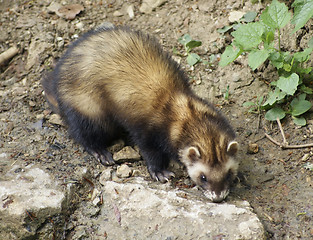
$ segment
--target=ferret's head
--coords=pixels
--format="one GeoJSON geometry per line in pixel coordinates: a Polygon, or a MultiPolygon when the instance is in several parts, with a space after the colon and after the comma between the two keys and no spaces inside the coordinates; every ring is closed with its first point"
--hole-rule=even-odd
{"type": "Polygon", "coordinates": [[[186,147],[180,151],[180,160],[186,167],[190,178],[199,186],[204,190],[205,196],[214,202],[221,202],[227,197],[231,185],[237,175],[238,163],[235,158],[235,156],[238,150],[238,142],[231,140],[233,141],[211,142],[205,146],[201,146],[194,144],[186,147]]]}

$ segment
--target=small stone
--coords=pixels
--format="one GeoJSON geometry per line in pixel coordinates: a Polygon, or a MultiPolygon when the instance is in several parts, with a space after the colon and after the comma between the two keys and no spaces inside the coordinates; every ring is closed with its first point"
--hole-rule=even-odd
{"type": "Polygon", "coordinates": [[[29,106],[33,107],[37,105],[36,104],[34,101],[29,101],[29,106]]]}
{"type": "Polygon", "coordinates": [[[127,146],[123,148],[118,152],[114,153],[113,156],[114,161],[118,162],[122,162],[126,160],[128,161],[130,160],[137,161],[141,158],[138,152],[133,149],[132,147],[128,146],[127,146]]]}
{"type": "Polygon", "coordinates": [[[234,12],[230,12],[228,20],[232,23],[233,22],[237,22],[242,18],[245,13],[246,12],[238,11],[232,11],[234,12]]]}
{"type": "Polygon", "coordinates": [[[81,30],[83,30],[84,26],[85,25],[81,22],[78,22],[76,25],[77,28],[81,30]]]}
{"type": "Polygon", "coordinates": [[[105,169],[101,174],[99,179],[99,183],[102,185],[105,185],[106,181],[111,181],[112,179],[112,167],[109,167],[105,169]]]}
{"type": "Polygon", "coordinates": [[[101,192],[96,188],[94,188],[92,194],[91,199],[92,201],[97,197],[99,196],[101,192]]]}
{"type": "Polygon", "coordinates": [[[301,159],[302,162],[305,162],[310,156],[309,152],[308,154],[307,152],[306,155],[305,153],[301,159]]]}
{"type": "Polygon", "coordinates": [[[100,205],[100,198],[98,197],[96,197],[92,202],[94,206],[96,206],[100,205]]]}
{"type": "Polygon", "coordinates": [[[131,5],[127,7],[126,10],[126,11],[131,19],[135,16],[134,15],[133,5],[131,5]]]}
{"type": "Polygon", "coordinates": [[[48,13],[54,13],[58,11],[58,8],[59,10],[62,6],[61,4],[54,2],[52,2],[47,8],[48,13]]]}
{"type": "Polygon", "coordinates": [[[156,8],[161,5],[165,2],[167,1],[165,0],[143,0],[142,3],[142,4],[139,9],[140,12],[145,13],[150,13],[156,8]]]}
{"type": "Polygon", "coordinates": [[[58,114],[52,114],[49,119],[48,121],[53,124],[62,125],[64,125],[61,118],[58,114]]]}
{"type": "Polygon", "coordinates": [[[113,16],[115,17],[119,17],[124,15],[121,11],[117,10],[115,12],[114,10],[113,16]]]}
{"type": "Polygon", "coordinates": [[[134,177],[142,176],[141,170],[140,172],[138,169],[134,169],[136,170],[133,170],[132,175],[134,177]]]}
{"type": "Polygon", "coordinates": [[[258,148],[258,144],[254,143],[249,143],[247,151],[247,153],[251,154],[255,154],[258,153],[259,149],[258,148]]]}
{"type": "Polygon", "coordinates": [[[42,113],[37,115],[36,114],[36,119],[43,119],[45,115],[42,113]]]}
{"type": "Polygon", "coordinates": [[[127,178],[131,176],[132,171],[128,165],[124,164],[120,166],[117,169],[116,173],[117,177],[122,178],[127,178]]]}

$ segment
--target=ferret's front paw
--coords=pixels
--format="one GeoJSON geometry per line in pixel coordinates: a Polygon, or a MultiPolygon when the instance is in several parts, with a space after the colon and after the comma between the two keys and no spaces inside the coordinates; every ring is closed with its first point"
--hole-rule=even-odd
{"type": "Polygon", "coordinates": [[[113,165],[115,164],[115,161],[114,161],[111,153],[106,150],[102,150],[104,151],[99,152],[101,151],[91,151],[91,154],[102,164],[106,166],[113,165]]]}
{"type": "Polygon", "coordinates": [[[157,181],[159,181],[163,183],[168,182],[170,178],[175,177],[175,174],[173,172],[166,170],[156,170],[148,169],[150,174],[152,178],[153,179],[157,181]]]}

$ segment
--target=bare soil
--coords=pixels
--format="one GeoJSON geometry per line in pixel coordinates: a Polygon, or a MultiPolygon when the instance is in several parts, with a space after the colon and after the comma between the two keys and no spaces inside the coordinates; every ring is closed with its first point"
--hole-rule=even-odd
{"type": "MultiPolygon", "coordinates": [[[[167,1],[150,13],[139,12],[141,1],[130,0],[126,1],[115,0],[103,1],[74,1],[84,6],[84,10],[72,20],[66,20],[47,10],[52,1],[46,0],[42,1],[0,0],[0,53],[14,45],[18,46],[19,53],[0,67],[0,153],[9,156],[10,162],[0,166],[0,180],[9,167],[13,164],[24,166],[32,164],[39,164],[60,180],[75,179],[76,172],[86,167],[95,175],[92,181],[96,182],[98,174],[104,169],[76,143],[69,139],[65,127],[56,123],[44,98],[40,80],[45,71],[51,70],[68,45],[83,33],[106,22],[127,26],[150,33],[158,38],[165,49],[171,52],[174,47],[183,52],[183,48],[177,41],[179,37],[186,33],[190,34],[193,39],[202,40],[203,46],[193,50],[206,60],[215,59],[209,66],[201,63],[192,68],[188,66],[184,57],[175,56],[190,77],[191,86],[202,97],[214,102],[229,118],[237,133],[241,148],[239,156],[241,161],[239,179],[237,184],[230,194],[230,199],[244,199],[249,201],[268,232],[268,239],[313,239],[313,171],[304,168],[304,163],[313,163],[313,150],[309,148],[283,150],[265,138],[264,131],[272,135],[278,142],[282,140],[277,124],[264,120],[264,115],[251,114],[241,105],[246,101],[254,101],[268,91],[268,83],[277,77],[275,70],[269,66],[263,66],[253,72],[247,65],[247,60],[244,55],[234,63],[224,68],[218,67],[218,60],[226,45],[230,43],[232,37],[228,34],[218,34],[217,29],[230,24],[228,20],[229,14],[234,11],[261,11],[266,8],[266,3],[253,4],[249,1],[230,0],[222,1],[189,1],[185,0],[167,1]],[[259,152],[253,154],[247,153],[248,143],[257,143],[259,152]],[[126,10],[128,6],[133,6],[134,18],[130,17],[126,10]],[[224,99],[223,94],[226,90],[229,85],[229,99],[224,99]]],[[[305,115],[309,123],[304,127],[296,127],[288,117],[282,123],[288,142],[295,144],[313,142],[313,130],[312,111],[305,115]]],[[[294,35],[290,35],[288,31],[283,32],[283,46],[292,52],[301,49],[313,35],[313,25],[309,24],[306,28],[300,30],[294,35]]],[[[130,163],[149,181],[149,177],[143,162],[130,163]]],[[[182,187],[187,174],[183,174],[172,181],[174,186],[182,187]]],[[[72,1],[61,1],[62,5],[72,1]]]]}

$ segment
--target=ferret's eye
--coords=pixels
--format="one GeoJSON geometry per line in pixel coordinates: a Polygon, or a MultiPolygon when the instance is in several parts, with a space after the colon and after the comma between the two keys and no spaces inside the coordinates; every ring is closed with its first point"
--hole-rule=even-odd
{"type": "Polygon", "coordinates": [[[200,177],[201,182],[207,182],[207,179],[205,175],[203,174],[201,174],[200,177]]]}

